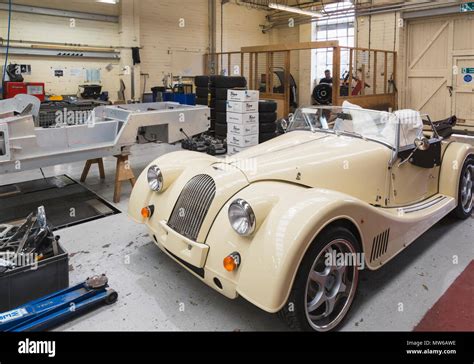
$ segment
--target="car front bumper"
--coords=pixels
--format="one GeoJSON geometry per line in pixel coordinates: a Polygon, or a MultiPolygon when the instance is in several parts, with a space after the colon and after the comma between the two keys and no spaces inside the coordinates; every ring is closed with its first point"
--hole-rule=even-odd
{"type": "Polygon", "coordinates": [[[183,236],[172,229],[168,226],[165,221],[160,221],[159,224],[146,224],[151,234],[156,245],[164,252],[174,260],[209,286],[225,296],[232,299],[238,297],[237,289],[235,281],[229,279],[215,269],[205,265],[206,263],[210,248],[208,245],[195,242],[183,236]]]}

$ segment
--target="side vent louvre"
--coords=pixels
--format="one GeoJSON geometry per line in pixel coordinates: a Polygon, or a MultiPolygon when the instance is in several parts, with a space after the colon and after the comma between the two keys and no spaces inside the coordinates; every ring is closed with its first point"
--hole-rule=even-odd
{"type": "Polygon", "coordinates": [[[380,234],[374,237],[373,242],[371,254],[370,258],[370,262],[372,262],[382,256],[387,250],[390,231],[390,229],[386,230],[380,234]]]}

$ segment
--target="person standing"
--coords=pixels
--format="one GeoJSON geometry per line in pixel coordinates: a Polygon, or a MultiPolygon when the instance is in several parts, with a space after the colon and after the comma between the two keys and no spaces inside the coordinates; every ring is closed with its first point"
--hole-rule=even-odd
{"type": "Polygon", "coordinates": [[[333,79],[331,75],[331,73],[329,69],[326,69],[324,73],[325,77],[320,79],[320,84],[323,83],[331,84],[333,83],[333,79]]]}

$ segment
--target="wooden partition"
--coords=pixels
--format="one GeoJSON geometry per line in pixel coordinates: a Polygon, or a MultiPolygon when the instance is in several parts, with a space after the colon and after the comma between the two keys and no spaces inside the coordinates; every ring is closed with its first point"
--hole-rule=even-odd
{"type": "Polygon", "coordinates": [[[349,66],[347,80],[340,83],[348,90],[345,92],[333,92],[333,105],[341,105],[346,100],[362,107],[383,110],[396,109],[397,105],[396,84],[396,52],[391,51],[354,47],[338,47],[338,57],[341,57],[341,52],[346,52],[349,59],[349,66]]]}
{"type": "Polygon", "coordinates": [[[302,50],[331,49],[333,55],[332,72],[334,79],[340,79],[341,69],[341,55],[349,58],[349,67],[347,77],[339,82],[334,82],[332,90],[332,105],[341,105],[346,100],[366,108],[386,110],[396,108],[396,52],[352,47],[340,47],[338,41],[325,41],[321,42],[311,42],[280,44],[248,47],[243,47],[240,51],[205,54],[206,74],[211,75],[225,74],[231,76],[244,76],[247,80],[249,89],[260,90],[260,99],[272,99],[278,101],[278,116],[282,117],[293,111],[290,106],[291,96],[290,82],[291,54],[302,50]]]}

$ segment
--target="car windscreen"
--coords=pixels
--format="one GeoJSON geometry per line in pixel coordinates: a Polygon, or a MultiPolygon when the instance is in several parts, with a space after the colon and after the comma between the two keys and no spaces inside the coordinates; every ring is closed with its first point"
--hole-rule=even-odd
{"type": "Polygon", "coordinates": [[[391,147],[395,147],[397,143],[397,137],[398,119],[394,114],[387,112],[369,110],[356,108],[340,107],[302,107],[296,111],[288,128],[288,131],[298,130],[323,131],[328,131],[370,139],[390,145],[391,147]]]}

